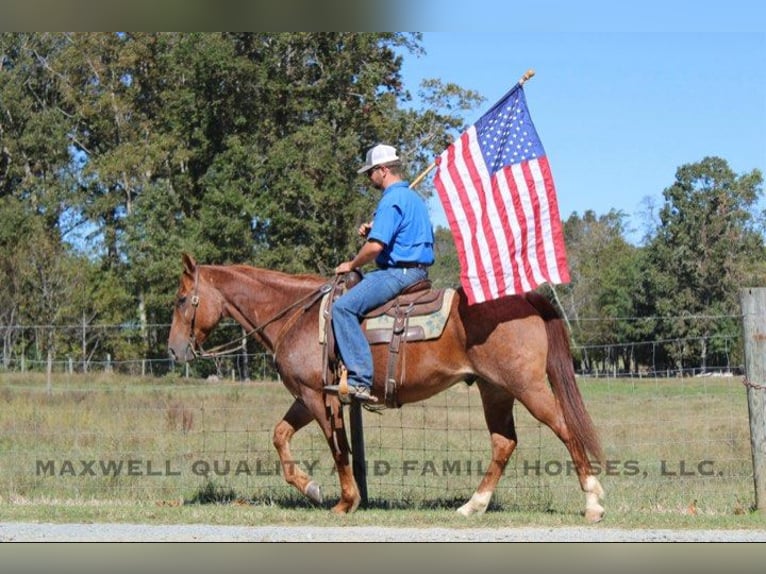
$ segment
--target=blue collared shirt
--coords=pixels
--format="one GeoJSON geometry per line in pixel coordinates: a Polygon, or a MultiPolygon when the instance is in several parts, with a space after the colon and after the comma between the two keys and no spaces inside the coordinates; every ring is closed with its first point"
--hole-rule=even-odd
{"type": "Polygon", "coordinates": [[[422,198],[409,186],[408,182],[399,181],[385,189],[375,212],[368,240],[377,240],[385,246],[376,259],[376,263],[382,267],[392,266],[400,262],[431,264],[434,262],[434,234],[427,207],[422,198]]]}

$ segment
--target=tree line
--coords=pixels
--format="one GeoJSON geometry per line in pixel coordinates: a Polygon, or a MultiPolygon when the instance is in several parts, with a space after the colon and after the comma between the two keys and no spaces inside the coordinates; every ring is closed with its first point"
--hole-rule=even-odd
{"type": "MultiPolygon", "coordinates": [[[[400,75],[404,59],[424,55],[419,33],[1,33],[0,38],[0,312],[5,367],[21,356],[162,357],[183,250],[202,262],[239,263],[330,276],[334,265],[358,249],[356,227],[368,218],[378,198],[354,170],[366,149],[379,141],[397,145],[413,178],[466,127],[464,114],[485,101],[479,93],[435,79],[422,82],[415,97],[400,75]],[[82,337],[64,337],[50,325],[80,325],[82,337]],[[106,324],[129,327],[101,332],[87,327],[106,324]]],[[[756,212],[763,180],[759,171],[736,175],[723,158],[707,157],[694,164],[679,167],[639,247],[628,242],[621,212],[573,214],[564,222],[573,283],[556,287],[556,296],[570,320],[576,343],[604,345],[604,353],[577,356],[586,370],[613,356],[616,343],[668,339],[662,350],[670,364],[707,361],[730,349],[718,349],[719,336],[738,333],[738,287],[764,283],[764,214],[756,212]],[[700,343],[676,343],[693,336],[700,343]]],[[[437,285],[456,285],[459,269],[450,231],[438,228],[437,263],[430,274],[437,285]]],[[[618,359],[631,371],[647,358],[627,355],[618,359]]],[[[425,196],[433,192],[426,182],[420,189],[425,196]]]]}
{"type": "Polygon", "coordinates": [[[573,324],[573,335],[580,345],[601,347],[600,351],[591,356],[580,356],[582,370],[596,370],[598,362],[615,364],[630,372],[638,371],[641,365],[653,364],[679,372],[690,370],[705,372],[708,365],[742,366],[744,362],[741,334],[739,292],[743,287],[766,286],[766,252],[764,248],[764,224],[766,213],[758,211],[758,200],[762,192],[762,174],[756,169],[744,175],[736,175],[723,158],[705,157],[698,162],[681,166],[676,171],[674,181],[662,191],[663,201],[659,206],[647,205],[647,223],[641,246],[633,245],[625,239],[625,215],[613,210],[601,217],[590,211],[581,216],[574,214],[564,222],[573,282],[562,289],[563,306],[573,324]],[[660,344],[637,346],[630,343],[653,342],[660,344]]]}

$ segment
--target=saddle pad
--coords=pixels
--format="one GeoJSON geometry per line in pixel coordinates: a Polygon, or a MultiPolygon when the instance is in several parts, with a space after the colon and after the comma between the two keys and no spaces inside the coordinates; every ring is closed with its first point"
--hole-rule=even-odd
{"type": "MultiPolygon", "coordinates": [[[[451,309],[453,298],[456,292],[454,288],[445,288],[441,308],[437,311],[426,315],[410,316],[408,322],[409,327],[418,327],[422,328],[425,340],[439,338],[443,331],[451,309]]],[[[371,319],[366,319],[363,325],[367,332],[380,330],[385,331],[392,331],[395,318],[385,314],[371,319]]],[[[320,304],[319,317],[319,343],[323,345],[326,341],[325,327],[327,319],[327,308],[331,292],[324,295],[320,304]]],[[[386,341],[390,340],[390,336],[386,341]]]]}

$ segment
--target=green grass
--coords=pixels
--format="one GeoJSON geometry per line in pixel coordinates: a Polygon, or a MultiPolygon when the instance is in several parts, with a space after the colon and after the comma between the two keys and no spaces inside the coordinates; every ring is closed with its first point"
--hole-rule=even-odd
{"type": "MultiPolygon", "coordinates": [[[[348,526],[474,528],[561,527],[586,525],[580,513],[565,513],[526,511],[511,511],[500,508],[489,509],[483,516],[462,517],[452,509],[390,509],[372,508],[360,509],[352,515],[340,516],[334,515],[323,508],[310,508],[288,499],[269,503],[187,504],[175,506],[161,503],[82,501],[48,501],[42,500],[20,504],[2,504],[3,521],[44,522],[102,522],[162,524],[195,524],[258,526],[270,524],[304,526],[348,526]]],[[[643,512],[615,512],[607,510],[607,515],[600,525],[607,528],[765,529],[766,517],[761,513],[749,513],[742,515],[710,515],[654,514],[643,512]]]]}
{"type": "MultiPolygon", "coordinates": [[[[369,505],[350,517],[333,517],[328,511],[340,494],[326,443],[314,424],[301,431],[293,441],[293,457],[321,483],[326,503],[316,508],[283,482],[270,432],[293,400],[280,383],[210,383],[171,376],[163,379],[110,376],[57,375],[49,395],[43,375],[2,374],[0,380],[0,510],[4,520],[84,521],[238,524],[330,524],[355,525],[483,527],[582,525],[584,500],[562,444],[519,405],[515,408],[519,443],[486,515],[467,519],[454,512],[477,487],[489,456],[489,444],[477,389],[460,384],[421,404],[364,415],[369,505]]],[[[606,525],[626,527],[766,528],[762,514],[752,512],[753,484],[745,390],[738,379],[713,377],[690,379],[580,379],[581,390],[604,443],[607,462],[598,475],[606,491],[606,525]]]]}

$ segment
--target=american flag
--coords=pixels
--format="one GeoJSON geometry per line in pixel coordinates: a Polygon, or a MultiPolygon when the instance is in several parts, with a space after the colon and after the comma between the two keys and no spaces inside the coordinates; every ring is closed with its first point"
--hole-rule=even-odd
{"type": "Polygon", "coordinates": [[[544,283],[558,284],[570,282],[561,220],[559,214],[554,183],[546,155],[528,111],[522,83],[518,83],[499,101],[436,159],[437,169],[434,182],[456,244],[461,267],[461,282],[470,304],[530,291],[544,283]]]}

